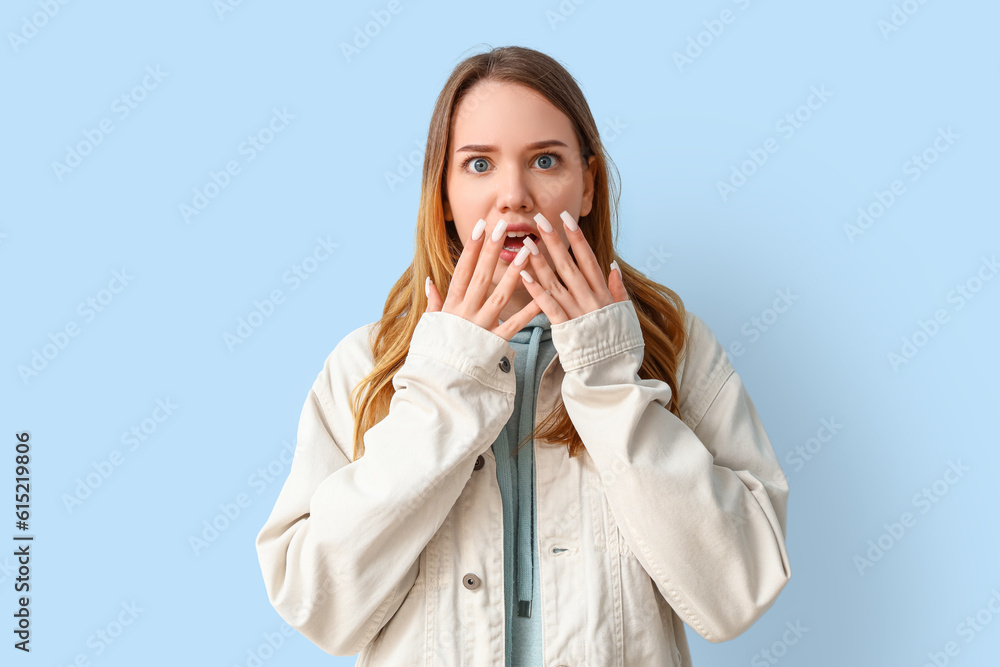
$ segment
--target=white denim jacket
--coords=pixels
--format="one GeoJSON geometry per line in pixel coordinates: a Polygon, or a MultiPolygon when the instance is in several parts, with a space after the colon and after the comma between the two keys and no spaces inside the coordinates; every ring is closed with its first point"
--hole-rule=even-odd
{"type": "MultiPolygon", "coordinates": [[[[791,576],[785,541],[787,482],[752,401],[714,334],[700,318],[687,312],[687,343],[677,372],[681,420],[667,409],[672,391],[665,382],[638,378],[645,345],[633,304],[624,300],[551,327],[557,355],[540,378],[536,425],[561,399],[588,450],[572,459],[564,446],[535,441],[537,538],[545,666],[604,667],[691,666],[684,624],[712,643],[739,636],[769,609],[791,576]]],[[[356,665],[503,667],[505,659],[502,504],[492,444],[512,413],[515,395],[514,350],[505,339],[455,314],[422,313],[405,360],[392,382],[395,389],[388,415],[364,435],[365,455],[352,463],[350,391],[373,365],[368,339],[377,322],[353,330],[331,352],[304,402],[290,474],[255,542],[268,598],[282,618],[330,655],[360,655],[356,665]]]]}

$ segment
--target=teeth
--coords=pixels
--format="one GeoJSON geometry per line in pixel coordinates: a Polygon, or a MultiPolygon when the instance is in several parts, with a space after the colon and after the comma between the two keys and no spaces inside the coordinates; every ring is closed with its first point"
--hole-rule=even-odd
{"type": "MultiPolygon", "coordinates": [[[[507,232],[507,239],[525,238],[531,235],[527,232],[507,232]]],[[[520,247],[510,247],[504,246],[504,249],[512,252],[516,252],[520,250],[520,247]]]]}

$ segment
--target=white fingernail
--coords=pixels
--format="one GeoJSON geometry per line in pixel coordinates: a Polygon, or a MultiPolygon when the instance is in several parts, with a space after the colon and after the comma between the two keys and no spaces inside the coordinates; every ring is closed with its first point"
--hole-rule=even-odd
{"type": "Polygon", "coordinates": [[[535,282],[527,272],[527,271],[523,270],[519,272],[521,276],[525,281],[529,283],[533,283],[535,282]]]}
{"type": "Polygon", "coordinates": [[[576,231],[578,228],[577,222],[574,220],[573,216],[566,211],[563,211],[560,216],[564,223],[567,228],[571,231],[576,231]]]}
{"type": "Polygon", "coordinates": [[[527,257],[530,253],[528,247],[522,247],[517,254],[514,260],[514,265],[518,266],[522,265],[525,261],[527,257]]]}
{"type": "Polygon", "coordinates": [[[428,298],[430,297],[430,291],[431,279],[428,275],[425,281],[425,293],[428,298]]]}
{"type": "Polygon", "coordinates": [[[542,213],[538,213],[534,218],[536,222],[543,231],[547,233],[552,233],[553,229],[551,225],[542,213]]]}
{"type": "Polygon", "coordinates": [[[524,247],[527,247],[533,255],[539,255],[539,250],[537,246],[531,238],[526,235],[523,240],[524,247]]]}
{"type": "Polygon", "coordinates": [[[621,272],[616,260],[613,260],[611,264],[611,271],[618,270],[621,275],[621,272]]]}
{"type": "Polygon", "coordinates": [[[475,241],[480,239],[482,235],[487,223],[484,219],[480,219],[475,226],[471,235],[471,239],[475,241]]]}
{"type": "Polygon", "coordinates": [[[502,218],[494,229],[491,237],[494,242],[498,241],[505,235],[507,224],[502,218]]]}

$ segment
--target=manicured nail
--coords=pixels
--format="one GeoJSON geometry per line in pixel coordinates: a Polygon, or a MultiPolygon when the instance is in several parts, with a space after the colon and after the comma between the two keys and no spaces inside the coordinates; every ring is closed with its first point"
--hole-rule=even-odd
{"type": "Polygon", "coordinates": [[[505,236],[507,224],[502,218],[494,229],[491,237],[494,242],[498,241],[505,236]]]}
{"type": "Polygon", "coordinates": [[[431,277],[429,276],[428,275],[425,281],[425,293],[428,298],[430,297],[430,293],[431,277]]]}
{"type": "Polygon", "coordinates": [[[536,244],[532,241],[530,237],[526,236],[522,238],[523,240],[524,247],[527,247],[533,255],[539,255],[539,250],[536,244]]]}
{"type": "Polygon", "coordinates": [[[547,233],[552,233],[553,229],[551,225],[542,213],[538,213],[534,218],[536,222],[543,231],[547,233]]]}
{"type": "Polygon", "coordinates": [[[525,261],[527,257],[530,253],[528,247],[522,247],[517,254],[514,260],[514,265],[518,266],[522,265],[525,261]]]}
{"type": "Polygon", "coordinates": [[[473,230],[471,238],[475,241],[480,239],[483,233],[487,223],[484,219],[480,219],[475,226],[473,230]]]}
{"type": "Polygon", "coordinates": [[[519,272],[521,276],[525,281],[529,283],[533,283],[535,282],[527,272],[527,271],[523,270],[519,272]]]}
{"type": "Polygon", "coordinates": [[[621,275],[621,272],[616,260],[613,260],[610,266],[612,271],[617,270],[618,270],[621,275]]]}
{"type": "Polygon", "coordinates": [[[577,231],[578,227],[577,223],[574,219],[573,216],[566,211],[563,211],[560,216],[564,223],[567,228],[571,231],[577,231]]]}

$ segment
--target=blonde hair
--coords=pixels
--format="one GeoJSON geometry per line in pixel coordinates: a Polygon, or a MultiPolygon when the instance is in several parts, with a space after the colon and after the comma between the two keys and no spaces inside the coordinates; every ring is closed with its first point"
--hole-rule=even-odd
{"type": "MultiPolygon", "coordinates": [[[[685,340],[685,309],[678,294],[641,274],[615,253],[619,189],[609,176],[613,163],[606,154],[597,127],[581,89],[566,69],[550,56],[526,47],[506,46],[469,57],[457,65],[438,96],[429,126],[415,234],[416,240],[413,260],[390,290],[371,345],[374,362],[373,370],[353,388],[351,409],[355,419],[353,461],[364,454],[363,435],[387,415],[394,389],[391,381],[407,357],[411,336],[428,303],[424,290],[425,277],[430,276],[442,295],[446,295],[462,246],[452,221],[444,221],[443,192],[451,127],[455,108],[479,81],[516,83],[536,90],[570,119],[579,140],[584,167],[592,154],[597,164],[591,210],[579,223],[606,277],[612,260],[616,260],[641,325],[645,345],[639,378],[664,380],[673,391],[668,410],[680,417],[675,375],[685,340]]],[[[570,457],[579,455],[585,448],[561,401],[518,447],[531,439],[566,446],[570,457]]],[[[463,109],[476,107],[473,95],[463,109]]]]}

